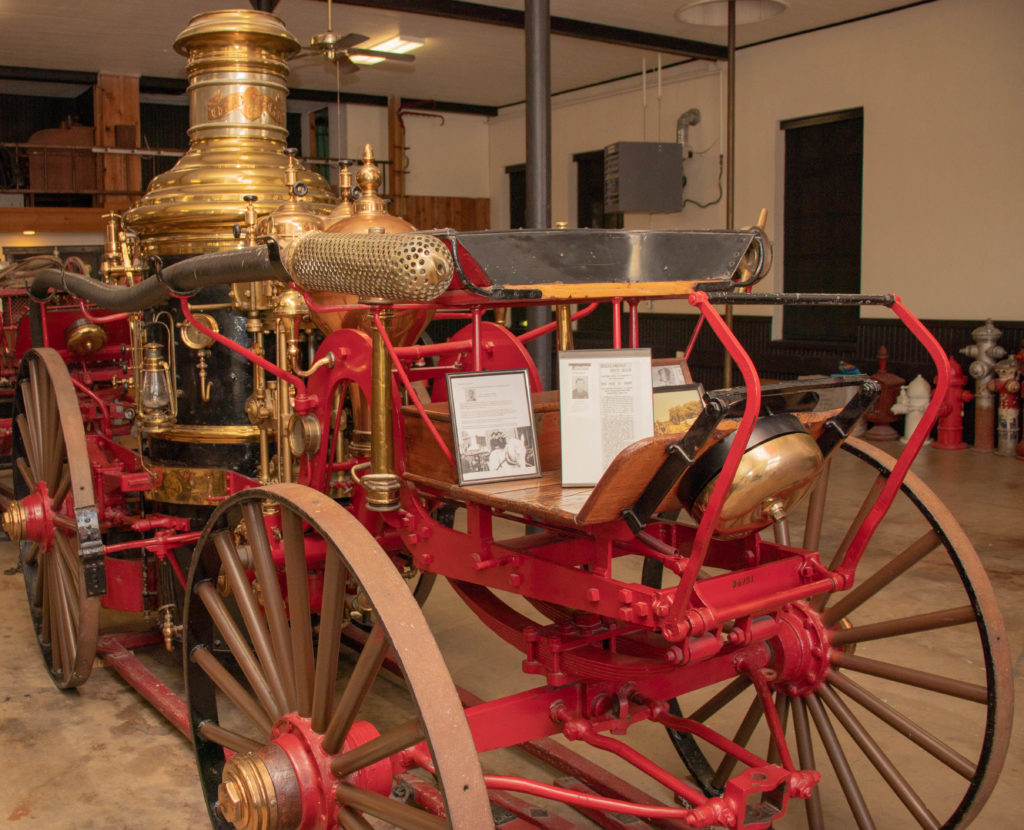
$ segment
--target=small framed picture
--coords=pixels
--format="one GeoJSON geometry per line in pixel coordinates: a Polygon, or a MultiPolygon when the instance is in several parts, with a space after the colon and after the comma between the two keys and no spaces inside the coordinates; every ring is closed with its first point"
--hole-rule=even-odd
{"type": "Polygon", "coordinates": [[[684,358],[680,357],[673,358],[660,358],[651,360],[652,384],[655,389],[670,386],[680,386],[693,384],[693,379],[690,373],[689,368],[684,358]]]}
{"type": "Polygon", "coordinates": [[[654,434],[680,434],[688,431],[705,406],[703,387],[699,384],[684,384],[686,385],[656,387],[653,391],[654,434]]]}
{"type": "Polygon", "coordinates": [[[541,472],[527,373],[524,369],[518,370],[448,374],[447,379],[452,429],[459,484],[465,484],[538,477],[541,472]]]}

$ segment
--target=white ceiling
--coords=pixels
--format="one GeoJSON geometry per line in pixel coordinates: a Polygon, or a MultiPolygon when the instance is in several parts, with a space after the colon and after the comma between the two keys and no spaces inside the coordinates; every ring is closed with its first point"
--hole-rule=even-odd
{"type": "MultiPolygon", "coordinates": [[[[229,6],[246,7],[245,2],[221,0],[0,0],[0,62],[3,66],[184,78],[184,60],[171,45],[193,14],[229,6]]],[[[504,106],[525,99],[525,38],[521,29],[334,2],[334,30],[339,33],[358,32],[369,37],[368,45],[399,32],[427,39],[414,64],[384,63],[341,77],[341,92],[490,106],[504,106]]],[[[726,44],[726,30],[680,23],[674,13],[690,0],[550,0],[551,16],[720,45],[726,44]]],[[[551,88],[554,93],[639,73],[644,58],[649,69],[657,63],[658,51],[554,35],[551,42],[551,88]]],[[[786,0],[789,9],[773,19],[737,28],[738,47],[914,4],[909,0],[786,0]]],[[[313,34],[326,29],[326,4],[321,0],[282,0],[274,11],[304,46],[313,34]]],[[[313,56],[294,61],[289,85],[296,89],[336,90],[334,66],[313,56]]],[[[523,11],[525,0],[476,0],[476,4],[523,11]]],[[[666,66],[684,58],[664,52],[661,59],[666,66]]],[[[14,84],[0,77],[0,92],[14,90],[14,84]]]]}

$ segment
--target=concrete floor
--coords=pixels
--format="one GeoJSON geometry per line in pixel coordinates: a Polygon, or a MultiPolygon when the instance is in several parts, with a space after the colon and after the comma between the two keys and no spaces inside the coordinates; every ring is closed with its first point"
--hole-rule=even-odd
{"type": "MultiPolygon", "coordinates": [[[[54,688],[43,666],[30,625],[21,575],[10,572],[17,560],[14,545],[2,543],[0,547],[0,730],[4,743],[0,781],[0,819],[13,828],[172,830],[208,827],[189,744],[111,671],[97,664],[88,682],[78,690],[63,693],[54,688]]],[[[966,451],[944,453],[926,448],[914,468],[960,520],[991,576],[1008,629],[1019,703],[1024,701],[1024,565],[1019,558],[1024,542],[1019,506],[1024,480],[1024,464],[1015,460],[966,451]]],[[[517,671],[519,657],[471,618],[446,585],[439,584],[424,608],[457,683],[485,697],[534,684],[517,671]]],[[[973,827],[999,829],[1021,826],[1018,787],[1024,771],[1024,728],[1016,726],[1001,781],[973,827]]],[[[935,670],[958,676],[959,666],[976,659],[970,640],[917,634],[910,651],[936,651],[926,656],[935,670]]],[[[854,511],[871,480],[866,471],[844,458],[829,490],[839,510],[854,511]]],[[[912,574],[897,599],[910,615],[928,607],[927,600],[950,589],[930,568],[920,575],[912,574]]],[[[922,720],[935,716],[951,743],[958,744],[957,729],[970,731],[977,717],[970,704],[955,703],[948,711],[921,712],[922,720]]],[[[142,657],[170,686],[180,687],[179,657],[154,650],[142,657]]],[[[670,768],[678,765],[661,730],[653,727],[643,737],[645,753],[670,768]]],[[[874,817],[880,829],[902,828],[914,825],[905,811],[883,800],[874,817]]],[[[856,826],[842,814],[841,796],[825,789],[828,826],[832,830],[856,826]]],[[[940,775],[919,785],[926,801],[942,801],[944,784],[940,775]]],[[[782,827],[803,827],[802,807],[795,803],[782,827]]],[[[127,621],[107,618],[103,626],[122,629],[127,621]]],[[[750,747],[763,752],[757,733],[750,747]]],[[[864,784],[870,798],[874,796],[873,784],[864,784]]],[[[505,763],[500,759],[487,759],[487,765],[505,763]]],[[[946,605],[956,605],[963,601],[950,598],[946,605]]],[[[727,710],[723,717],[743,717],[727,710]]],[[[129,622],[138,628],[141,617],[129,622]]]]}

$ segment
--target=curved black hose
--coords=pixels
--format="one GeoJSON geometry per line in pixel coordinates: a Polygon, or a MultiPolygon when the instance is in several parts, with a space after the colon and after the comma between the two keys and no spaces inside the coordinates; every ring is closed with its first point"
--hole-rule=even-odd
{"type": "Polygon", "coordinates": [[[83,299],[100,308],[116,312],[142,311],[165,303],[170,296],[170,289],[155,275],[133,286],[111,286],[91,278],[53,269],[44,269],[34,275],[29,284],[29,293],[36,300],[44,301],[51,290],[66,292],[78,298],[83,299]]]}
{"type": "Polygon", "coordinates": [[[165,267],[156,274],[133,286],[111,286],[87,277],[54,269],[39,270],[33,277],[29,285],[29,292],[35,299],[43,300],[51,290],[62,290],[101,308],[116,312],[140,311],[164,304],[172,294],[190,294],[208,286],[273,279],[287,281],[288,277],[281,264],[276,243],[267,245],[199,255],[165,267]]]}

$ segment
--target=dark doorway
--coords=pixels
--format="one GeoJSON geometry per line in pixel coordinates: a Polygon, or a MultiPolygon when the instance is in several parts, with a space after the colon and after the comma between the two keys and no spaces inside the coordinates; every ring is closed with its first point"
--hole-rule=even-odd
{"type": "MultiPolygon", "coordinates": [[[[863,108],[856,108],[782,122],[781,127],[785,132],[784,257],[784,290],[792,292],[860,293],[863,150],[863,108]]],[[[783,316],[783,337],[787,339],[841,344],[856,342],[859,307],[787,307],[783,316]]]]}
{"type": "MultiPolygon", "coordinates": [[[[310,114],[310,123],[312,130],[311,150],[313,155],[318,158],[330,158],[330,152],[329,113],[327,108],[323,108],[310,114]]],[[[330,180],[330,167],[326,164],[318,164],[313,167],[323,178],[330,180]]]]}
{"type": "Polygon", "coordinates": [[[610,228],[617,229],[623,227],[623,213],[604,213],[604,149],[573,154],[573,160],[577,165],[577,228],[610,228]]]}
{"type": "Polygon", "coordinates": [[[509,180],[509,228],[514,229],[526,228],[526,164],[518,164],[505,167],[509,180]]]}

